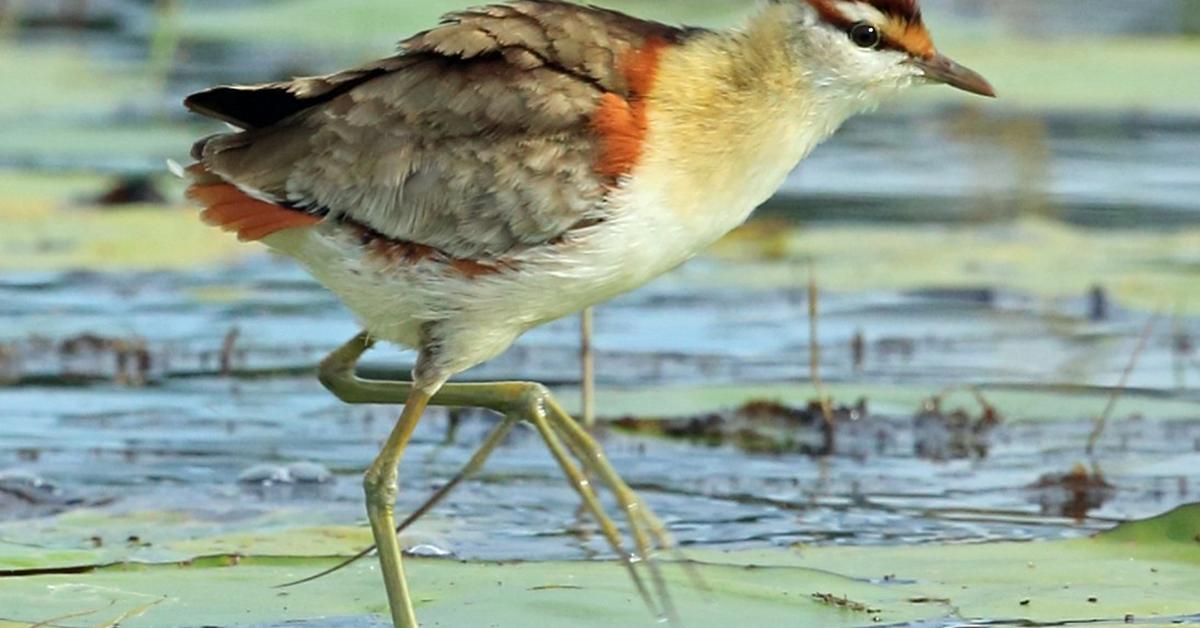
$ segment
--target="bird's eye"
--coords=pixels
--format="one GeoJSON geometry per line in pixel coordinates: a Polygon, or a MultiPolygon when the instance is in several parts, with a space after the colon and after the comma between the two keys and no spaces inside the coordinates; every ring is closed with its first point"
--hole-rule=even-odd
{"type": "Polygon", "coordinates": [[[882,41],[882,35],[878,28],[870,24],[863,22],[854,25],[849,32],[849,36],[855,44],[863,48],[875,48],[879,46],[882,41]]]}

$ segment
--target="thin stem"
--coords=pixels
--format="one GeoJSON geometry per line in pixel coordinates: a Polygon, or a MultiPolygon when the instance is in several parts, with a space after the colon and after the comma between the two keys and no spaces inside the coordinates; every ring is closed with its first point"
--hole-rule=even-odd
{"type": "Polygon", "coordinates": [[[1128,387],[1129,381],[1139,362],[1142,355],[1148,346],[1149,341],[1161,318],[1162,313],[1156,313],[1147,324],[1142,332],[1137,345],[1125,369],[1117,386],[1113,391],[1103,412],[1096,420],[1094,429],[1088,440],[1086,451],[1089,456],[1093,454],[1098,443],[1104,433],[1117,405],[1128,387]]]}
{"type": "Polygon", "coordinates": [[[594,320],[594,308],[586,308],[581,315],[581,347],[580,351],[581,367],[581,396],[582,418],[583,424],[590,429],[594,427],[596,422],[595,409],[595,363],[593,342],[594,320]]]}
{"type": "Polygon", "coordinates": [[[810,357],[810,377],[817,393],[820,406],[825,423],[832,430],[835,423],[835,419],[830,399],[826,393],[821,375],[821,367],[822,351],[819,337],[820,293],[816,277],[814,264],[811,259],[809,263],[808,306],[810,357]]]}

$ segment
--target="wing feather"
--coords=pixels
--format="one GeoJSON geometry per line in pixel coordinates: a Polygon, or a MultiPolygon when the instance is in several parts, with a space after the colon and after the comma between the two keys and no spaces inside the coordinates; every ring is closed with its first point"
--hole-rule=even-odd
{"type": "Polygon", "coordinates": [[[628,98],[630,87],[621,66],[622,56],[653,41],[680,42],[690,31],[639,20],[610,11],[549,0],[524,0],[506,5],[492,5],[447,15],[440,26],[403,41],[399,55],[340,74],[261,86],[219,88],[190,97],[187,105],[199,113],[234,123],[245,130],[208,139],[198,144],[194,155],[211,172],[232,184],[285,204],[335,219],[345,216],[389,237],[436,248],[460,259],[496,258],[517,249],[555,241],[574,226],[598,220],[609,182],[595,167],[599,147],[591,119],[607,93],[628,98]]]}

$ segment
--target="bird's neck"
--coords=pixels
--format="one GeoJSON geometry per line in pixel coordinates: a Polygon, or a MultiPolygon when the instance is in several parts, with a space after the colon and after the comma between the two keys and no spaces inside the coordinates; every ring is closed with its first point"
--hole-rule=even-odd
{"type": "Polygon", "coordinates": [[[771,4],[740,30],[706,33],[663,53],[648,109],[650,123],[645,167],[667,175],[672,208],[697,220],[716,221],[713,229],[733,228],[776,191],[790,171],[818,144],[830,136],[845,120],[865,106],[823,87],[819,73],[799,58],[790,38],[795,35],[795,16],[782,4],[771,4]]]}
{"type": "Polygon", "coordinates": [[[810,149],[834,131],[848,118],[878,104],[874,96],[837,79],[838,71],[816,56],[808,39],[820,27],[805,24],[802,18],[804,9],[793,3],[771,3],[749,20],[742,28],[708,33],[691,39],[664,56],[658,75],[654,106],[677,116],[681,124],[693,124],[697,117],[721,124],[766,125],[773,120],[804,131],[810,149]]]}

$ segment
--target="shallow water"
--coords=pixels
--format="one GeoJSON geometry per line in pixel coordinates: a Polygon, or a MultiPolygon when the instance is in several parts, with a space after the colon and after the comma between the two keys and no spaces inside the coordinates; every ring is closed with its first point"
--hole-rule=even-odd
{"type": "MultiPolygon", "coordinates": [[[[0,278],[1,341],[7,343],[9,369],[23,381],[113,380],[117,362],[110,340],[144,346],[148,380],[211,375],[220,371],[222,345],[232,339],[227,368],[246,374],[306,369],[357,331],[357,325],[335,298],[289,263],[263,256],[234,266],[180,274],[10,273],[0,278]]],[[[891,292],[825,293],[822,297],[821,337],[824,375],[830,380],[897,381],[932,387],[969,383],[1054,383],[1107,386],[1116,384],[1149,317],[1112,303],[1105,320],[1091,321],[1088,296],[1049,301],[1001,289],[964,288],[891,292]],[[860,364],[852,347],[860,333],[864,343],[860,364]]],[[[652,385],[675,382],[786,381],[807,378],[809,351],[805,270],[782,263],[789,285],[735,288],[711,279],[762,270],[763,265],[703,258],[646,287],[599,308],[595,335],[601,384],[652,385]]],[[[566,319],[531,332],[504,356],[466,375],[473,379],[529,378],[554,383],[575,383],[577,376],[578,321],[566,319]]],[[[1198,376],[1182,335],[1196,323],[1180,317],[1175,337],[1162,325],[1143,355],[1130,383],[1138,389],[1184,389],[1198,376]]],[[[383,348],[383,362],[404,362],[411,357],[383,348]]]]}
{"type": "MultiPolygon", "coordinates": [[[[29,274],[5,278],[0,291],[13,386],[0,390],[0,470],[0,517],[21,518],[92,506],[115,512],[168,508],[190,511],[205,519],[283,510],[297,513],[306,522],[354,523],[362,518],[359,475],[392,425],[395,408],[345,408],[321,389],[310,371],[317,358],[355,332],[354,323],[332,298],[286,264],[263,256],[238,267],[178,275],[29,274]],[[280,467],[301,461],[333,471],[328,484],[246,483],[239,476],[264,464],[280,467]],[[234,327],[239,331],[225,360],[234,374],[221,377],[222,347],[234,327]],[[43,478],[54,487],[30,487],[30,478],[43,478]],[[131,356],[117,369],[121,349],[131,356]]],[[[1043,475],[1068,472],[1079,461],[1091,425],[1087,416],[1003,425],[990,435],[987,458],[941,462],[916,456],[915,408],[885,408],[839,432],[839,455],[823,460],[797,454],[769,455],[607,431],[603,439],[617,467],[663,516],[683,545],[713,547],[902,543],[1049,538],[1079,535],[1195,500],[1200,492],[1200,404],[1194,420],[1115,423],[1095,459],[1113,489],[1088,503],[1074,521],[1071,491],[1029,488],[1043,475]]],[[[831,380],[899,382],[932,395],[952,383],[1010,384],[1063,380],[1070,353],[1088,354],[1085,382],[1114,382],[1146,317],[1130,311],[1107,323],[1052,324],[1048,313],[968,292],[833,294],[825,302],[826,377],[831,380]],[[850,358],[851,337],[863,327],[875,338],[858,370],[850,358]]],[[[806,377],[805,297],[788,290],[737,291],[703,287],[704,261],[600,310],[597,340],[601,386],[796,379],[806,377]]],[[[499,451],[480,482],[468,484],[414,538],[462,557],[553,558],[604,554],[592,526],[576,517],[575,499],[534,433],[525,430],[499,451]]],[[[402,511],[464,464],[492,418],[473,412],[448,444],[444,412],[434,410],[423,424],[403,466],[402,511]]],[[[504,357],[468,376],[475,378],[546,378],[569,386],[575,376],[575,322],[570,319],[532,333],[504,357]]],[[[1172,393],[1174,352],[1166,341],[1151,344],[1133,384],[1185,400],[1190,392],[1172,393]]],[[[383,350],[372,368],[397,368],[407,355],[383,350]]]]}

